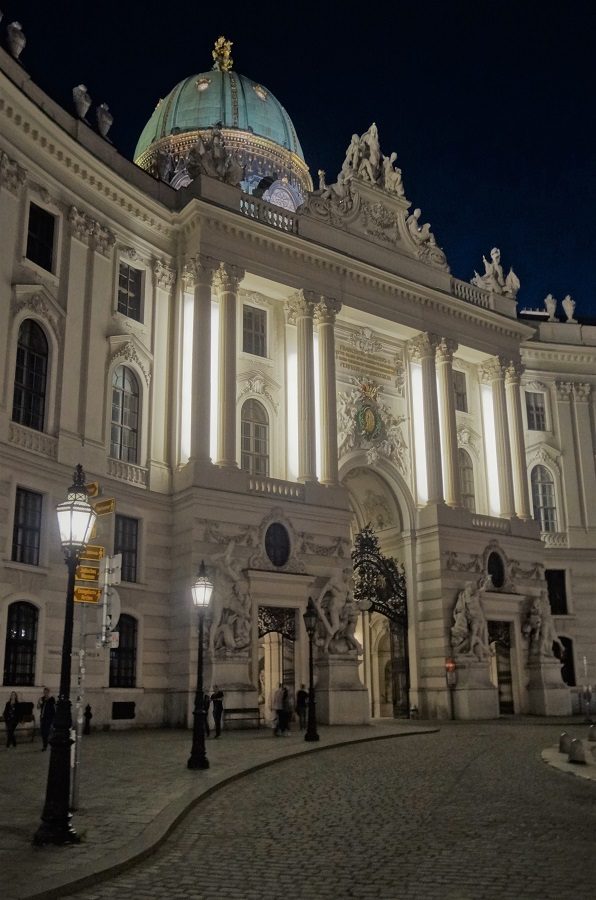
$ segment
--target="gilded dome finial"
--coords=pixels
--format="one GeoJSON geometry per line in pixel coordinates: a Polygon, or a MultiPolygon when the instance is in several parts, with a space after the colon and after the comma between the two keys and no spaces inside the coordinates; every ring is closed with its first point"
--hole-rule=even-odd
{"type": "Polygon", "coordinates": [[[216,41],[212,52],[212,56],[214,61],[213,69],[227,72],[232,69],[233,61],[231,57],[231,49],[233,42],[226,40],[224,36],[220,36],[216,41]]]}

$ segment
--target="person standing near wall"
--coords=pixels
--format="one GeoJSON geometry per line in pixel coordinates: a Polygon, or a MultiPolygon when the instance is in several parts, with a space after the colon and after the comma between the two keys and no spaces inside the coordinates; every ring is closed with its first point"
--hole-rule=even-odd
{"type": "Polygon", "coordinates": [[[215,738],[219,737],[221,733],[221,725],[223,713],[223,708],[224,692],[215,684],[211,699],[213,716],[215,727],[215,738]]]}
{"type": "Polygon", "coordinates": [[[42,696],[38,699],[37,707],[40,711],[40,729],[42,740],[42,751],[46,750],[48,745],[49,737],[55,714],[55,698],[51,696],[49,688],[44,686],[42,696]]]}
{"type": "Polygon", "coordinates": [[[16,747],[15,731],[19,721],[19,712],[18,697],[17,693],[13,691],[10,695],[9,699],[5,705],[3,714],[6,730],[6,744],[7,748],[12,746],[16,747]]]}
{"type": "Polygon", "coordinates": [[[306,726],[308,695],[304,684],[301,684],[296,696],[296,710],[299,720],[299,726],[300,730],[304,730],[306,726]]]}

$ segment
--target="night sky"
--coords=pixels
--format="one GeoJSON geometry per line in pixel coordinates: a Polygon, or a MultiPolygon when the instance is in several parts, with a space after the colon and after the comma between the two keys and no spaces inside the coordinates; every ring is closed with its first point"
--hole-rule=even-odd
{"type": "Polygon", "coordinates": [[[220,33],[233,41],[234,69],[265,85],[287,109],[294,123],[316,185],[318,168],[326,169],[328,180],[335,180],[352,133],[365,131],[374,119],[378,125],[383,152],[397,151],[408,199],[421,209],[447,255],[453,274],[467,281],[494,245],[500,247],[505,270],[512,265],[521,281],[519,306],[540,307],[549,291],[559,300],[569,292],[577,302],[576,317],[596,322],[596,156],[595,151],[596,3],[579,0],[548,2],[473,0],[415,3],[313,3],[159,2],[128,0],[88,3],[0,0],[5,17],[0,26],[2,43],[7,22],[19,19],[29,40],[20,60],[38,85],[70,111],[72,86],[84,81],[95,103],[107,102],[116,120],[109,136],[124,155],[131,158],[138,136],[158,101],[182,78],[211,69],[211,48],[220,33]]]}

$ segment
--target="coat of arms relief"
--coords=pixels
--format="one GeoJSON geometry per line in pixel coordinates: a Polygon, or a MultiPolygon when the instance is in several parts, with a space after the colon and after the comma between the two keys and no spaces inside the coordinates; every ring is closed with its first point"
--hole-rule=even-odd
{"type": "Polygon", "coordinates": [[[407,478],[409,468],[408,447],[402,431],[402,424],[407,420],[404,415],[395,416],[388,405],[380,399],[382,389],[380,385],[369,379],[352,378],[355,387],[351,391],[338,393],[338,446],[340,459],[353,449],[365,449],[368,463],[373,464],[381,457],[393,461],[402,475],[407,478]]]}

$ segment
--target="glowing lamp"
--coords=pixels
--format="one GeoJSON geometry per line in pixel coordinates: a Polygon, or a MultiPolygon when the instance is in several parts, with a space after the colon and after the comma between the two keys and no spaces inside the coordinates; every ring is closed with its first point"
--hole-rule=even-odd
{"type": "Polygon", "coordinates": [[[213,585],[206,573],[204,561],[201,561],[198,573],[197,578],[191,589],[193,602],[197,609],[205,609],[209,604],[213,589],[213,585]]]}
{"type": "Polygon", "coordinates": [[[61,543],[65,551],[79,551],[88,543],[96,518],[96,512],[87,500],[88,494],[85,484],[85,476],[80,463],[75,470],[73,483],[67,493],[67,499],[58,505],[56,510],[60,534],[61,543]]]}

